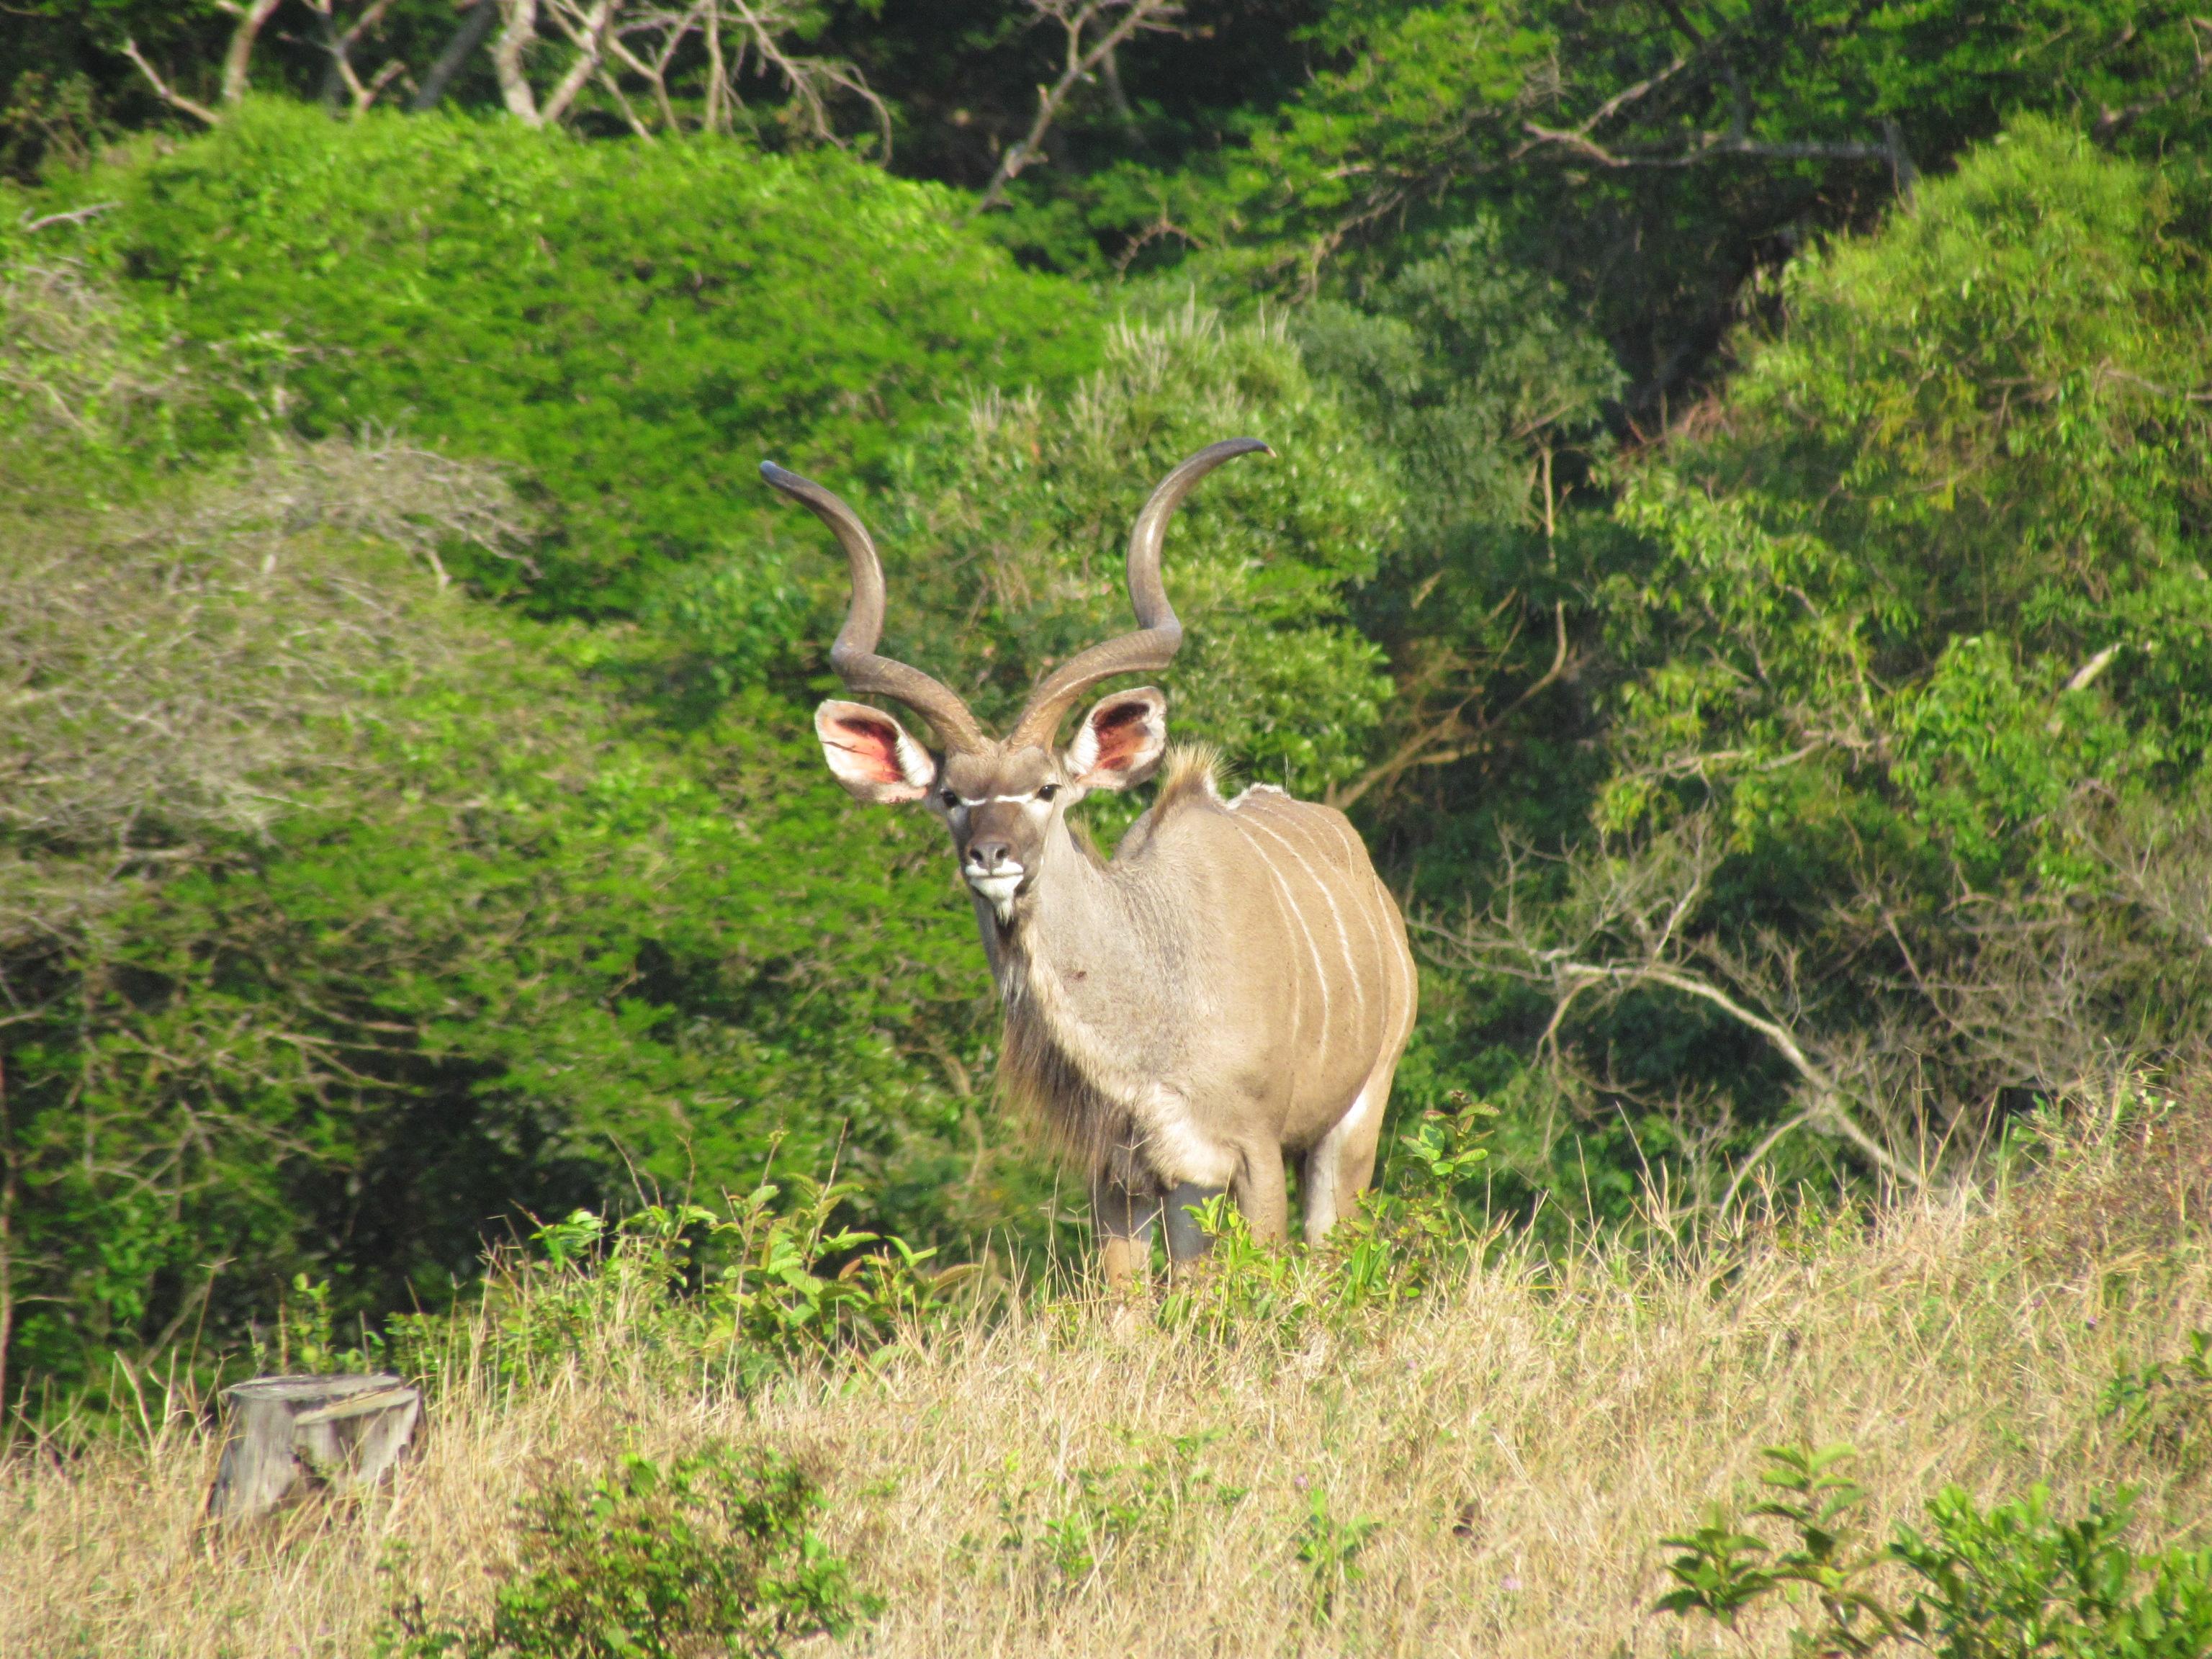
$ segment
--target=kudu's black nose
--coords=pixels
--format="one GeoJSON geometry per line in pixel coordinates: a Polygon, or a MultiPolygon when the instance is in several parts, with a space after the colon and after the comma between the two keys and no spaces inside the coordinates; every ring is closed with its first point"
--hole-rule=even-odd
{"type": "Polygon", "coordinates": [[[972,843],[968,851],[968,862],[985,873],[995,872],[1009,861],[1011,852],[1010,845],[1003,841],[972,843]]]}

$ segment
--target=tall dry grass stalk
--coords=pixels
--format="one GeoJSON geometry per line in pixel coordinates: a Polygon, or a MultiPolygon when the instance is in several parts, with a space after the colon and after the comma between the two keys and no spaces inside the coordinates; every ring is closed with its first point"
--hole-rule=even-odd
{"type": "Polygon", "coordinates": [[[2212,1525],[2204,1456],[2131,1440],[2099,1402],[2121,1364],[2175,1355],[2212,1320],[2212,1269],[2201,1220],[2212,1163],[2212,1123],[2176,1109],[2157,1122],[2117,1122],[2038,1175],[1916,1197],[1879,1216],[1777,1222],[1682,1247],[1592,1244],[1551,1261],[1513,1243],[1409,1310],[1224,1341],[1075,1297],[912,1340],[872,1366],[817,1371],[739,1397],[726,1386],[672,1380],[613,1314],[544,1380],[505,1389],[465,1364],[435,1410],[428,1443],[392,1492],[354,1509],[303,1509],[255,1534],[210,1537],[198,1520],[215,1449],[196,1419],[150,1419],[135,1443],[18,1457],[0,1479],[0,1652],[15,1656],[362,1655],[399,1582],[450,1610],[482,1606],[511,1545],[510,1505],[534,1475],[597,1467],[618,1449],[665,1453],[707,1434],[777,1444],[819,1471],[831,1496],[827,1534],[889,1608],[848,1645],[877,1655],[1431,1654],[1589,1659],[1700,1649],[1780,1652],[1771,1625],[1726,1638],[1654,1615],[1664,1534],[1749,1490],[1767,1443],[1853,1442],[1881,1532],[1950,1480],[1990,1501],[2048,1481],[2063,1509],[2132,1485],[2146,1540],[2205,1542],[2212,1525]],[[1317,1508],[1336,1522],[1375,1522],[1349,1577],[1299,1553],[1317,1508]]]}

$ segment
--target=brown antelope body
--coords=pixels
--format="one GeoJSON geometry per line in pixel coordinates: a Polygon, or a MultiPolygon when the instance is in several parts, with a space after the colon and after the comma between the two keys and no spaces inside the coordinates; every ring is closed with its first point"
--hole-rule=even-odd
{"type": "Polygon", "coordinates": [[[1204,752],[1167,750],[1164,696],[1151,687],[1112,693],[1093,706],[1062,749],[1058,729],[1077,698],[1111,676],[1164,667],[1182,641],[1158,571],[1164,525],[1191,486],[1222,462],[1266,446],[1243,438],[1212,446],[1182,463],[1152,495],[1132,532],[1127,576],[1140,630],[1091,647],[1045,677],[1006,738],[987,737],[957,696],[918,669],[872,654],[884,619],[884,578],[870,538],[848,507],[821,487],[767,463],[763,476],[829,524],[848,553],[854,599],[830,660],[851,690],[902,700],[929,721],[939,744],[933,752],[881,710],[839,699],[823,702],[815,720],[831,771],[860,799],[921,803],[947,823],[1006,1012],[1001,1082],[1033,1109],[1088,1176],[1110,1278],[1141,1270],[1153,1226],[1164,1217],[1171,1256],[1187,1260],[1206,1245],[1188,1207],[1226,1188],[1260,1239],[1286,1237],[1285,1157],[1301,1158],[1305,1235],[1320,1239],[1370,1179],[1393,1075],[1415,1018],[1415,976],[1401,915],[1343,814],[1261,785],[1224,800],[1204,752]],[[1128,788],[1166,763],[1157,804],[1129,829],[1109,862],[1070,828],[1066,812],[1091,790],[1128,788]]]}

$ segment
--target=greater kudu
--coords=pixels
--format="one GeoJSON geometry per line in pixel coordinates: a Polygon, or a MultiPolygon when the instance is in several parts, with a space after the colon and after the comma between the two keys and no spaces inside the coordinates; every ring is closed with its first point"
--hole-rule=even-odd
{"type": "Polygon", "coordinates": [[[1141,1271],[1164,1209],[1171,1257],[1183,1261],[1206,1247],[1188,1207],[1226,1188],[1259,1239],[1287,1237],[1285,1153],[1302,1155],[1305,1234],[1319,1240],[1370,1177],[1393,1074],[1415,1018],[1415,975],[1400,913],[1343,814],[1260,785],[1224,801],[1205,751],[1166,751],[1164,695],[1151,687],[1115,692],[1093,706],[1063,750],[1058,730],[1076,698],[1112,676],[1164,667],[1182,639],[1159,573],[1164,528],[1190,488],[1221,463],[1267,446],[1239,438],[1200,450],[1161,482],[1135,520],[1127,576],[1139,630],[1086,648],[1042,678],[1006,739],[988,737],[959,696],[921,670],[874,653],[884,616],[884,579],[870,535],[842,501],[813,483],[766,462],[763,476],[830,526],[849,561],[853,601],[830,660],[850,690],[898,699],[927,720],[940,745],[933,753],[880,709],[839,699],[823,702],[815,722],[830,770],[855,798],[878,803],[921,802],[948,825],[1005,1009],[1001,1084],[1031,1107],[1088,1176],[1109,1279],[1141,1271]],[[1066,812],[1091,790],[1130,788],[1166,760],[1166,776],[1155,805],[1127,831],[1109,863],[1068,826],[1066,812]]]}

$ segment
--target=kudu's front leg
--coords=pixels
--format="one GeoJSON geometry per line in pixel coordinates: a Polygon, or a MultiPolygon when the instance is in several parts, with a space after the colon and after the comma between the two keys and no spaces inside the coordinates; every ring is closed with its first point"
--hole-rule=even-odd
{"type": "Polygon", "coordinates": [[[1091,1197],[1094,1229],[1100,1243],[1108,1286],[1121,1291],[1142,1281],[1148,1274],[1153,1229],[1161,1216],[1162,1199],[1155,1189],[1134,1190],[1109,1176],[1101,1176],[1093,1182],[1091,1197]]]}
{"type": "Polygon", "coordinates": [[[1211,1248],[1214,1238],[1203,1227],[1194,1212],[1227,1189],[1185,1182],[1174,1187],[1167,1196],[1165,1209],[1166,1237],[1171,1266],[1184,1264],[1203,1256],[1211,1248]]]}

